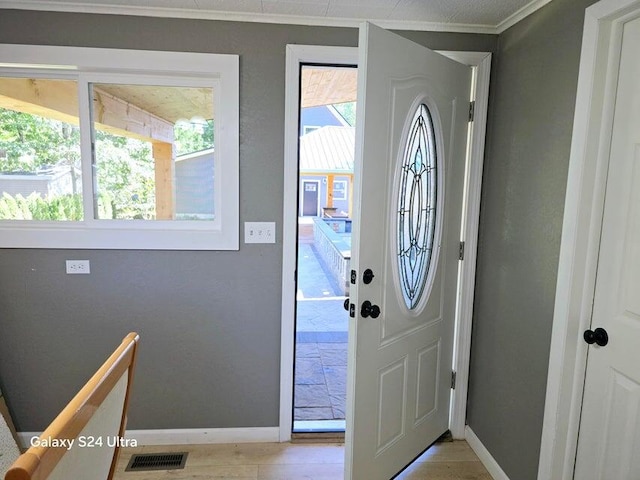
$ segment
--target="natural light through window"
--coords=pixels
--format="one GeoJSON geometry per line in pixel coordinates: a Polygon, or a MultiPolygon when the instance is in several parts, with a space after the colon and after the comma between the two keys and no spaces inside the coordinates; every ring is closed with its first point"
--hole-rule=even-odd
{"type": "Polygon", "coordinates": [[[92,107],[94,182],[96,186],[96,219],[148,220],[214,220],[214,163],[215,157],[214,146],[213,89],[204,87],[196,88],[172,86],[109,84],[91,84],[92,107]]]}
{"type": "Polygon", "coordinates": [[[69,80],[55,80],[39,78],[14,78],[0,77],[0,219],[11,220],[46,220],[78,221],[83,219],[82,184],[80,161],[80,137],[78,123],[77,82],[69,80]]]}
{"type": "Polygon", "coordinates": [[[239,86],[238,55],[228,55],[12,45],[0,45],[0,102],[0,247],[224,250],[239,248],[239,86]],[[21,66],[22,58],[31,59],[21,66]]]}

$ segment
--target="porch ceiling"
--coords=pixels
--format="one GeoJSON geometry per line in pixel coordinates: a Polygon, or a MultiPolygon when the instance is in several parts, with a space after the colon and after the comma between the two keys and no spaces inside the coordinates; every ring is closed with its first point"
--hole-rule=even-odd
{"type": "Polygon", "coordinates": [[[302,80],[303,90],[301,93],[301,107],[308,107],[335,104],[356,101],[357,83],[357,68],[313,67],[305,67],[302,71],[302,80]]]}

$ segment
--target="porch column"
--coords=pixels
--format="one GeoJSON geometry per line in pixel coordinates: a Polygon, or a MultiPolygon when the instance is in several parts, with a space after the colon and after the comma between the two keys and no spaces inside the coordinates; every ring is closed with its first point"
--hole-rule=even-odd
{"type": "Polygon", "coordinates": [[[333,207],[334,187],[334,177],[336,177],[332,174],[328,174],[327,177],[327,207],[331,208],[333,207]]]}
{"type": "Polygon", "coordinates": [[[173,144],[162,142],[154,142],[152,148],[153,156],[155,163],[155,188],[156,210],[156,219],[161,220],[171,220],[175,218],[175,189],[174,180],[175,168],[173,144]]]}

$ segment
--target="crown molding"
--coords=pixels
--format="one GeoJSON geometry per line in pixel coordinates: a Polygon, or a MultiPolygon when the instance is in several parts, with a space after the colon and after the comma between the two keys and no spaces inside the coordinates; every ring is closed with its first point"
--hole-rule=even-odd
{"type": "MultiPolygon", "coordinates": [[[[328,17],[283,15],[205,10],[178,8],[154,7],[146,7],[127,5],[104,5],[84,3],[50,1],[40,0],[0,0],[0,9],[34,10],[43,11],[120,15],[159,17],[263,23],[357,28],[363,23],[364,19],[328,17]]],[[[377,19],[370,19],[382,28],[397,30],[431,31],[461,33],[496,34],[500,33],[551,1],[552,0],[534,0],[497,25],[464,24],[437,22],[408,21],[377,19]]]]}
{"type": "Polygon", "coordinates": [[[536,11],[552,1],[553,0],[534,0],[529,3],[520,9],[503,21],[498,24],[495,28],[495,33],[500,34],[523,19],[530,15],[536,11]]]}

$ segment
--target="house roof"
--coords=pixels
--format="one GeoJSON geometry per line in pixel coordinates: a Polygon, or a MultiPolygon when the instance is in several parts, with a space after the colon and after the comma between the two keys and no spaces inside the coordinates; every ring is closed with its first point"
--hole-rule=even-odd
{"type": "Polygon", "coordinates": [[[353,173],[354,163],[355,135],[355,127],[325,126],[300,137],[300,173],[353,173]]]}

